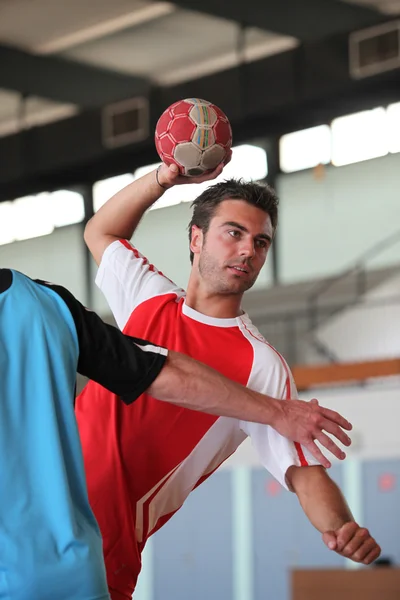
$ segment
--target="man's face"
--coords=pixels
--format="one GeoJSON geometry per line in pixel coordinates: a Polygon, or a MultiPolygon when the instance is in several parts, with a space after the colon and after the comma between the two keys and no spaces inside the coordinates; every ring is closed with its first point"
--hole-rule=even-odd
{"type": "Polygon", "coordinates": [[[207,285],[212,293],[225,294],[242,294],[253,286],[264,263],[272,241],[273,231],[270,216],[259,208],[241,200],[225,200],[218,206],[206,236],[195,226],[192,231],[192,248],[201,278],[207,285]]]}

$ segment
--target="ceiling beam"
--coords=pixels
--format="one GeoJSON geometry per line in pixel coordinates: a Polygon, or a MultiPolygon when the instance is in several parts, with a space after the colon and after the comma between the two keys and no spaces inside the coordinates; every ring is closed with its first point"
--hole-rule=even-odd
{"type": "Polygon", "coordinates": [[[235,21],[249,27],[256,27],[277,33],[292,36],[302,41],[315,40],[369,26],[381,22],[383,18],[382,14],[371,8],[350,4],[340,0],[279,0],[279,3],[275,0],[228,0],[174,0],[175,4],[183,8],[205,13],[235,21]]]}
{"type": "Polygon", "coordinates": [[[147,23],[170,14],[176,10],[175,5],[168,2],[153,2],[113,18],[104,18],[104,20],[94,24],[80,28],[75,31],[42,43],[33,48],[35,54],[49,54],[63,52],[79,45],[95,41],[106,36],[113,35],[121,31],[147,23]]]}
{"type": "Polygon", "coordinates": [[[16,91],[26,96],[37,96],[63,103],[75,104],[84,109],[89,109],[134,96],[149,93],[149,82],[144,78],[126,75],[86,65],[62,58],[51,56],[43,56],[33,55],[19,49],[4,45],[0,45],[0,88],[16,91]]]}

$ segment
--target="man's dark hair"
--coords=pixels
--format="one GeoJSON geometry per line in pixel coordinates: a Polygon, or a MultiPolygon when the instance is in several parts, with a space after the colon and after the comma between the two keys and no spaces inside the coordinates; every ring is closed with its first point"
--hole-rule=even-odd
{"type": "MultiPolygon", "coordinates": [[[[192,226],[195,225],[200,228],[205,236],[209,228],[211,220],[215,214],[216,210],[220,203],[225,200],[232,199],[241,200],[259,208],[269,214],[274,233],[275,232],[278,220],[278,198],[274,190],[267,184],[255,182],[243,182],[243,180],[230,179],[223,182],[218,183],[208,188],[194,200],[192,204],[193,210],[192,218],[188,226],[189,236],[189,243],[191,243],[192,231],[192,226]]],[[[192,264],[194,256],[190,250],[190,260],[192,264]]]]}

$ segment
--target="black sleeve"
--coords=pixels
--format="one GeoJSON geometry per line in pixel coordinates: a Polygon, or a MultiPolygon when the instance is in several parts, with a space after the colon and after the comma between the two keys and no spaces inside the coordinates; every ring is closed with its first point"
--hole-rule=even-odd
{"type": "Polygon", "coordinates": [[[85,308],[69,291],[62,287],[39,281],[37,282],[51,288],[64,300],[72,315],[76,326],[79,344],[79,353],[78,372],[83,375],[95,381],[119,396],[126,404],[130,404],[148,388],[158,376],[166,361],[167,350],[144,340],[128,336],[122,333],[116,328],[103,322],[97,314],[85,308]]]}
{"type": "Polygon", "coordinates": [[[2,268],[0,268],[0,293],[4,292],[11,287],[13,278],[12,277],[12,273],[10,269],[2,268]]]}

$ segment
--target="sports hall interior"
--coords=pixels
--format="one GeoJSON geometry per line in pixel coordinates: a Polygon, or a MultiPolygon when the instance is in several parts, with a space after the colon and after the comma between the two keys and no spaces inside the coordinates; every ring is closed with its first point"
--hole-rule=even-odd
{"type": "MultiPolygon", "coordinates": [[[[280,200],[279,224],[272,250],[254,288],[245,295],[244,307],[265,338],[289,361],[302,400],[317,398],[326,406],[340,412],[353,423],[352,442],[344,462],[333,461],[331,476],[340,484],[356,519],[362,520],[382,546],[382,564],[362,567],[327,550],[302,512],[295,495],[284,490],[260,465],[248,441],[210,478],[191,494],[181,510],[148,542],[135,600],[344,600],[400,599],[400,0],[180,0],[174,3],[143,0],[0,0],[0,264],[67,287],[86,305],[112,324],[109,307],[94,283],[96,267],[83,240],[84,225],[111,195],[160,163],[154,144],[155,123],[166,107],[180,99],[196,97],[214,102],[230,118],[233,134],[233,157],[222,176],[266,181],[276,189],[280,200]]],[[[185,288],[190,269],[187,233],[191,202],[206,184],[173,188],[147,213],[135,237],[135,245],[167,276],[185,288]]]]}

